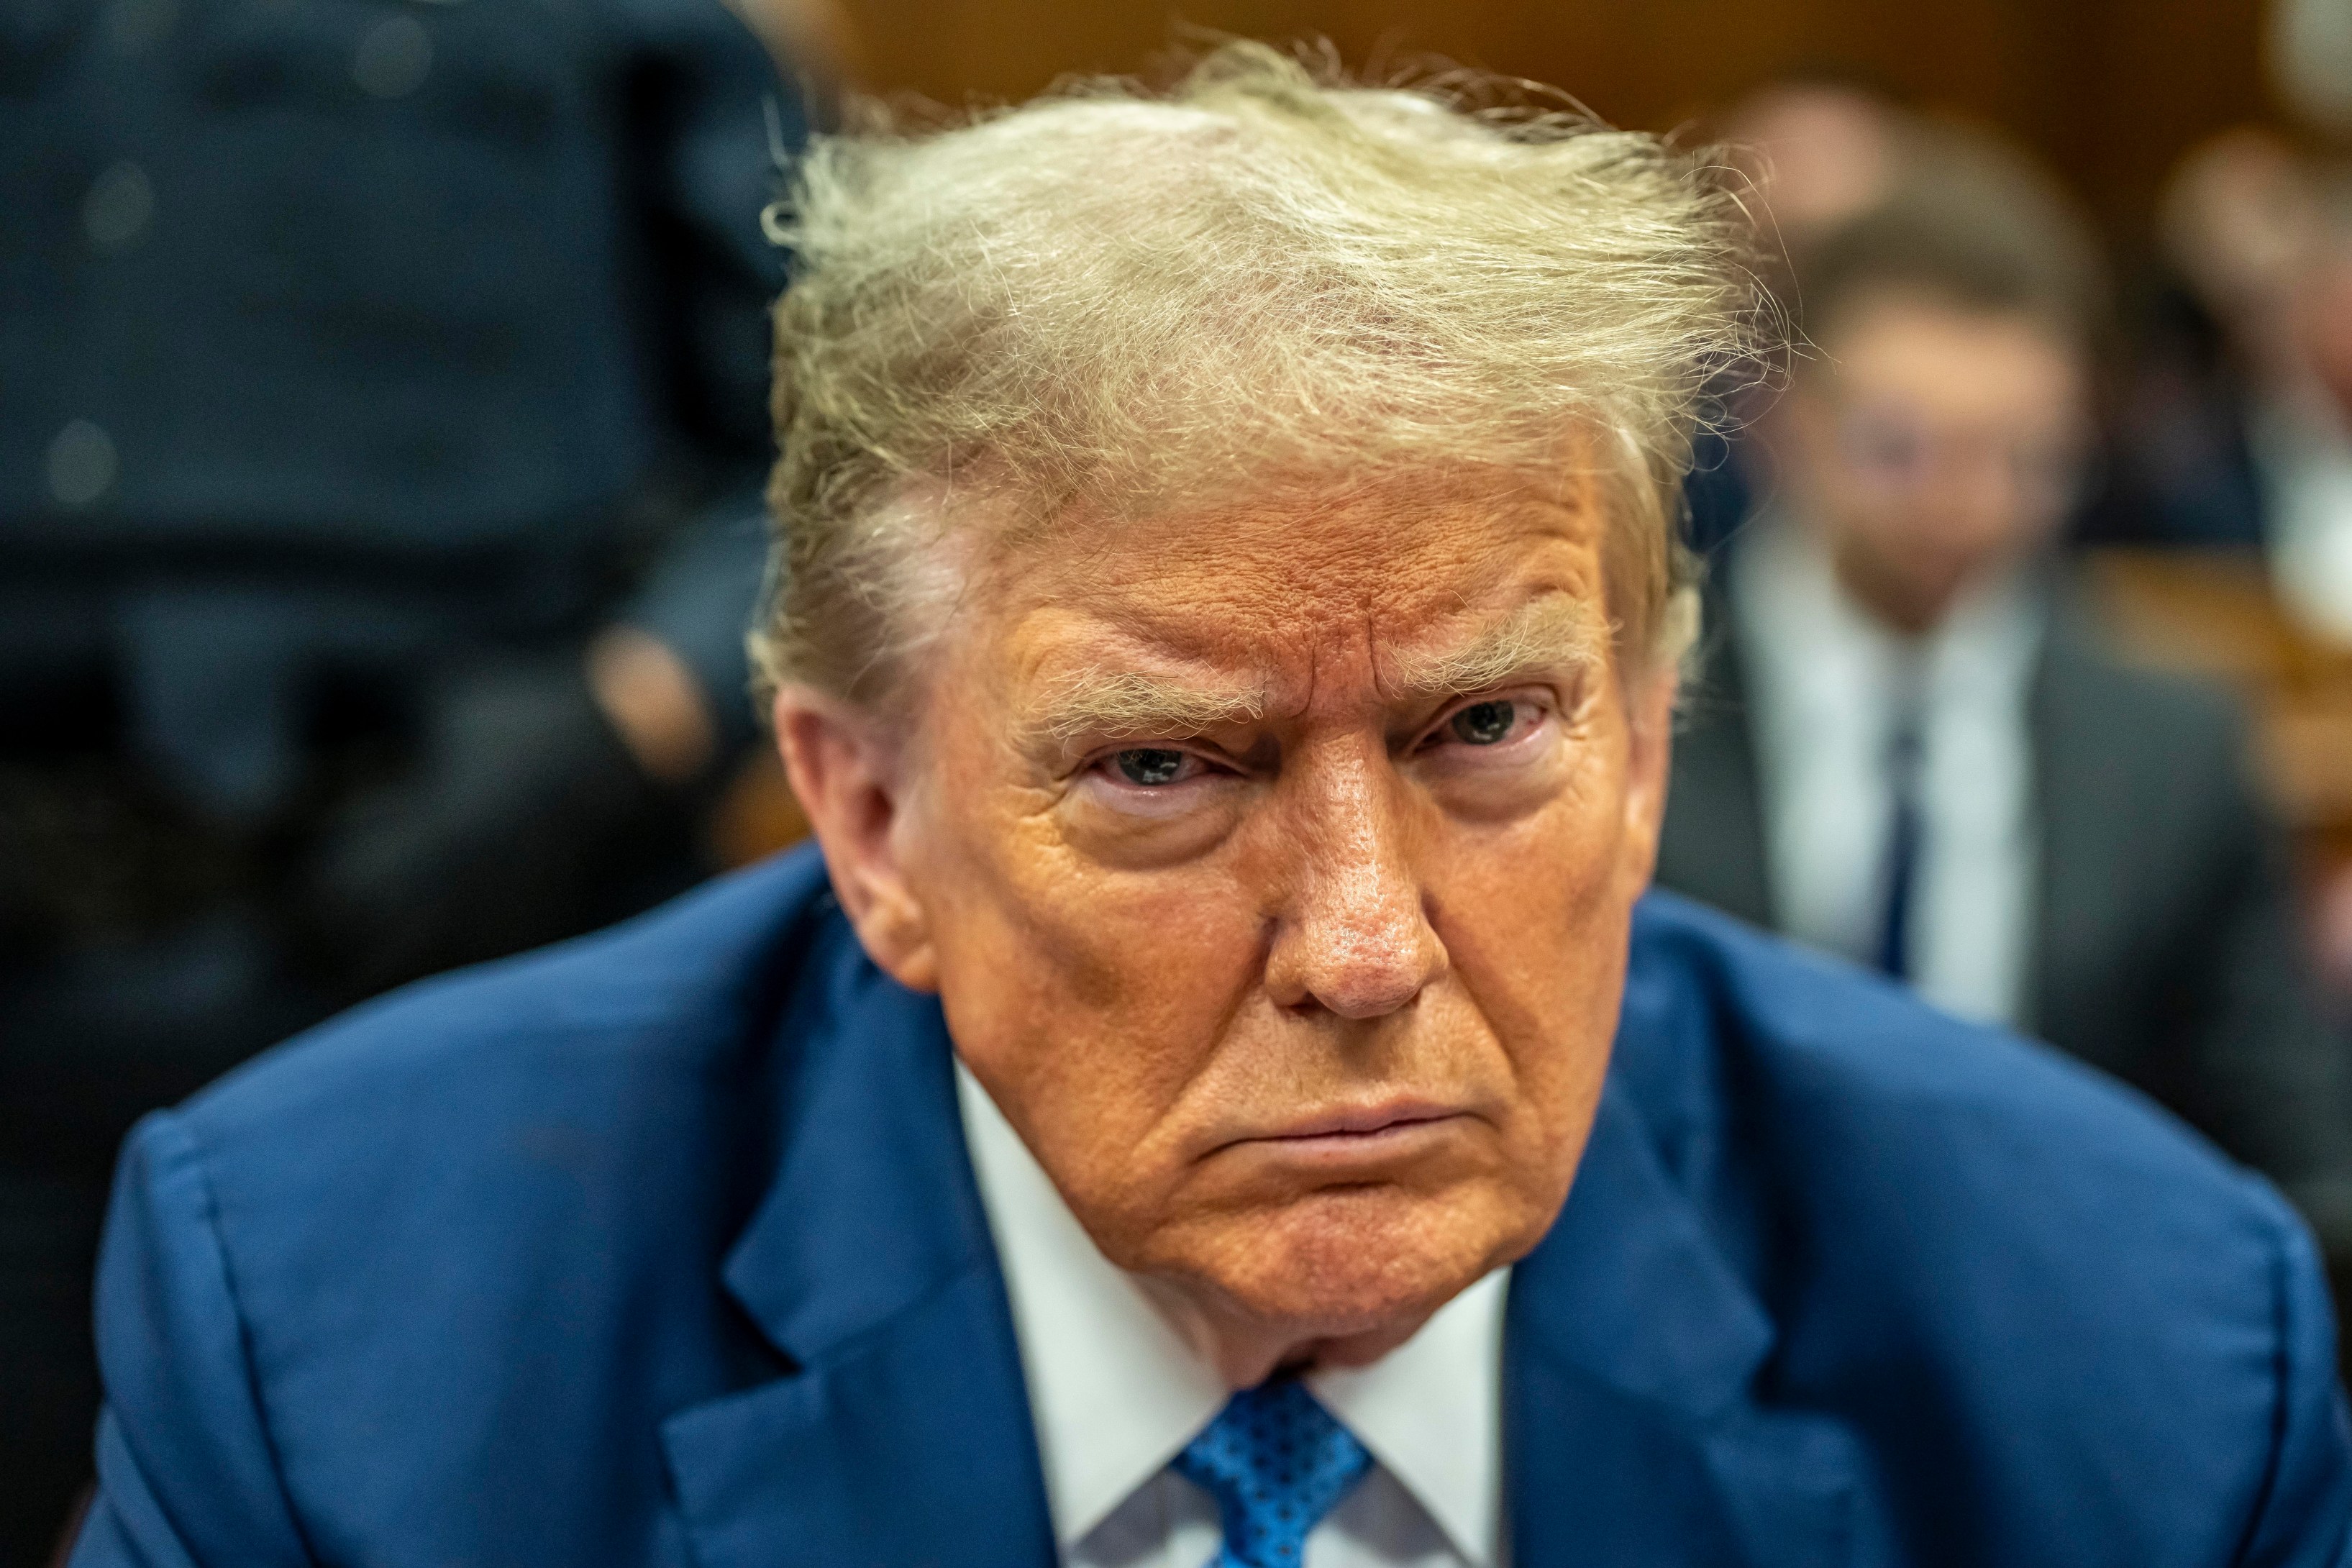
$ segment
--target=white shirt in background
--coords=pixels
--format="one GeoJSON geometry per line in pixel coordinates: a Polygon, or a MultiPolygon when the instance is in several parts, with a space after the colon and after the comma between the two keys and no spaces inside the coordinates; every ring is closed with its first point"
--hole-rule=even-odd
{"type": "MultiPolygon", "coordinates": [[[[968,1146],[1006,1281],[1058,1548],[1066,1568],[1202,1568],[1215,1558],[1223,1537],[1214,1499],[1166,1467],[1223,1407],[1230,1393],[1131,1278],[1104,1258],[985,1090],[958,1064],[959,1100],[968,1146]]],[[[1375,1466],[1308,1537],[1303,1568],[1503,1568],[1499,1398],[1506,1270],[1496,1270],[1446,1305],[1410,1341],[1369,1368],[1315,1372],[1304,1380],[1319,1401],[1372,1452],[1375,1466]]]]}
{"type": "Polygon", "coordinates": [[[2314,394],[2263,410],[2250,423],[2249,440],[2267,510],[2268,551],[2274,586],[2290,611],[2310,629],[2335,640],[2352,643],[2352,432],[2322,404],[2324,394],[2314,394]]]}
{"type": "Polygon", "coordinates": [[[1894,808],[1885,763],[1897,688],[1907,661],[1917,661],[1923,751],[1918,795],[1923,834],[1909,921],[1911,981],[1927,1000],[1961,1015],[1996,1023],[2021,1024],[2027,959],[2033,939],[2038,825],[2034,822],[2029,703],[2045,617],[2034,593],[2008,580],[1967,595],[1940,627],[1915,642],[1885,627],[1848,598],[1821,542],[1785,515],[1767,514],[1740,542],[1731,578],[1766,825],[1768,869],[1779,922],[1790,935],[1869,963],[1874,960],[1885,908],[1885,863],[1894,808]]]}

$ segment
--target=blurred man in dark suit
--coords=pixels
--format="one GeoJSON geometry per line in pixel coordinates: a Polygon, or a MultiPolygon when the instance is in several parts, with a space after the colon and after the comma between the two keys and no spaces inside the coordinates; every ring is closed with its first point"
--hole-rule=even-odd
{"type": "Polygon", "coordinates": [[[1728,553],[1713,595],[1717,626],[1688,710],[1661,852],[1660,881],[1906,979],[1948,1008],[2030,1030],[2143,1088],[2287,1186],[2336,1251],[2352,1243],[2352,1112],[2343,1049],[2316,1016],[2301,973],[2279,844],[2248,785],[2239,716],[2220,694],[2116,665],[2097,652],[2047,552],[2087,468],[2089,338],[2098,289],[2090,244],[2054,194],[1991,149],[1921,166],[1901,194],[1814,248],[1801,276],[1806,330],[1820,348],[1763,428],[1781,489],[1728,553]]]}
{"type": "Polygon", "coordinates": [[[674,889],[698,873],[690,826],[697,787],[750,733],[740,641],[759,574],[758,481],[767,461],[763,310],[781,276],[759,219],[803,116],[761,44],[715,0],[597,0],[562,7],[351,0],[68,0],[9,9],[0,35],[0,1561],[36,1554],[83,1479],[95,1406],[85,1287],[109,1166],[123,1127],[287,1030],[394,981],[583,929],[674,889]]]}

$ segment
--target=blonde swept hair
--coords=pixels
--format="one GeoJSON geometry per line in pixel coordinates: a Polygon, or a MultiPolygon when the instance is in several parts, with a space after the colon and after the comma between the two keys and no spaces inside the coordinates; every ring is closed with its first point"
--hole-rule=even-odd
{"type": "Polygon", "coordinates": [[[1278,487],[1360,482],[1386,471],[1458,468],[1473,481],[1561,490],[1586,473],[1602,484],[1612,514],[1608,612],[1638,659],[1686,634],[1668,607],[1688,574],[1675,537],[1701,400],[1756,359],[1772,309],[1744,254],[1750,225],[1721,167],[1648,135],[1611,131],[1525,85],[1457,72],[1412,88],[1362,87],[1257,44],[1230,43],[1206,55],[1168,92],[1095,79],[940,129],[907,130],[870,109],[863,128],[816,141],[769,226],[796,260],[775,315],[773,416],[781,453],[769,492],[776,532],[766,611],[751,646],[761,687],[800,681],[866,707],[892,699],[937,616],[912,606],[941,577],[940,544],[961,517],[1033,530],[1070,512],[1140,521],[1278,487]]]}

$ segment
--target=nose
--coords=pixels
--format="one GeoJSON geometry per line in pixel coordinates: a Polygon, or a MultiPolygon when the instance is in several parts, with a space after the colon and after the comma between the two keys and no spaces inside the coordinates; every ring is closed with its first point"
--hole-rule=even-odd
{"type": "Polygon", "coordinates": [[[1276,1002],[1290,1008],[1319,1008],[1349,1019],[1372,1019],[1404,1008],[1447,969],[1446,952],[1429,917],[1426,896],[1411,858],[1408,829],[1385,755],[1321,759],[1303,768],[1292,810],[1281,823],[1287,897],[1283,900],[1267,963],[1267,984],[1276,1002]]]}

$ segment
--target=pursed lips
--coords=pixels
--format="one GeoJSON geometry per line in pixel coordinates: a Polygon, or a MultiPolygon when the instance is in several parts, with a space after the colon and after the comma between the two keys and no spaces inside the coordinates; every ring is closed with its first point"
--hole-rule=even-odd
{"type": "Polygon", "coordinates": [[[1367,1106],[1345,1106],[1319,1111],[1260,1132],[1253,1132],[1229,1141],[1223,1147],[1233,1149],[1255,1146],[1266,1152],[1297,1155],[1326,1154],[1340,1157],[1386,1152],[1467,1114],[1456,1108],[1420,1100],[1397,1100],[1367,1106]]]}

